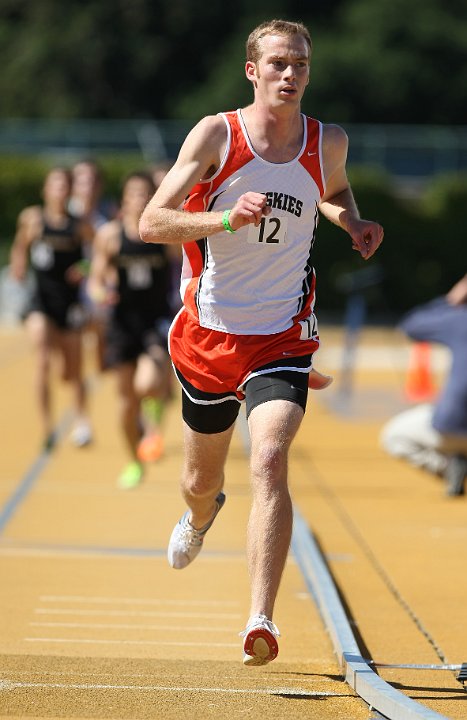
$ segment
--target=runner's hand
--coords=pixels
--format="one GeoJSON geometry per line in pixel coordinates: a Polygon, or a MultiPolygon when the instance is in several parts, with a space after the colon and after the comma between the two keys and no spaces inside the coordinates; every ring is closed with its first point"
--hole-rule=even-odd
{"type": "Polygon", "coordinates": [[[248,192],[239,197],[239,198],[234,206],[231,210],[229,216],[229,223],[234,231],[246,225],[250,224],[259,225],[263,216],[267,215],[271,212],[271,208],[267,204],[267,197],[264,193],[248,192]]]}
{"type": "Polygon", "coordinates": [[[376,222],[359,219],[354,221],[348,231],[352,239],[352,248],[358,251],[365,260],[369,259],[376,252],[383,240],[384,234],[383,228],[376,222]]]}

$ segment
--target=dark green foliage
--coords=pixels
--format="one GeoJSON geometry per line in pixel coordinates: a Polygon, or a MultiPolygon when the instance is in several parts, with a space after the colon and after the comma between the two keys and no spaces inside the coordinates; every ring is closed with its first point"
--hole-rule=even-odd
{"type": "Polygon", "coordinates": [[[465,124],[467,101],[467,5],[464,0],[451,0],[441,3],[436,0],[343,0],[271,0],[253,3],[240,0],[231,8],[220,0],[203,3],[178,0],[69,0],[65,5],[59,0],[2,0],[0,7],[0,47],[2,71],[0,75],[0,117],[53,118],[116,118],[197,119],[207,114],[240,106],[251,100],[251,88],[244,74],[245,38],[257,23],[273,17],[302,20],[310,29],[314,43],[311,82],[304,100],[304,111],[328,122],[429,123],[465,124]]]}
{"type": "Polygon", "coordinates": [[[41,187],[48,164],[39,158],[3,156],[0,162],[0,237],[4,240],[13,236],[18,214],[25,206],[40,203],[41,199],[41,187]]]}
{"type": "Polygon", "coordinates": [[[467,5],[461,0],[451,0],[441,3],[436,0],[380,0],[350,0],[342,4],[335,24],[317,31],[311,86],[304,105],[305,110],[312,112],[325,121],[383,123],[438,123],[465,124],[467,100],[467,69],[463,58],[467,44],[467,5]]]}
{"type": "Polygon", "coordinates": [[[341,312],[347,299],[340,289],[339,279],[346,273],[358,272],[373,265],[381,268],[383,278],[380,284],[365,291],[369,312],[380,317],[394,317],[416,305],[446,292],[467,270],[466,237],[460,214],[467,205],[467,178],[457,176],[432,182],[420,199],[409,200],[400,198],[395,187],[384,175],[356,169],[349,174],[362,216],[378,220],[385,228],[385,238],[376,255],[368,261],[364,261],[359,254],[351,249],[348,236],[324,219],[320,221],[315,248],[314,263],[317,271],[318,309],[341,312]]]}

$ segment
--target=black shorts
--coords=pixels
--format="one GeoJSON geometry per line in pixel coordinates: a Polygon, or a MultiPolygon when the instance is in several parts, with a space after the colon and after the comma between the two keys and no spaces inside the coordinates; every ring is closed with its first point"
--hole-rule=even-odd
{"type": "Polygon", "coordinates": [[[121,364],[135,362],[143,354],[151,355],[151,347],[161,347],[167,350],[167,334],[170,320],[166,318],[148,319],[134,313],[129,313],[124,315],[111,317],[108,323],[106,335],[106,361],[109,367],[114,367],[121,364]]]}
{"type": "Polygon", "coordinates": [[[78,298],[73,295],[69,298],[69,293],[62,296],[57,295],[49,297],[46,294],[36,291],[31,297],[23,314],[24,319],[35,311],[44,315],[61,331],[77,331],[82,329],[86,322],[86,314],[82,305],[78,302],[78,298]]]}
{"type": "MultiPolygon", "coordinates": [[[[192,385],[175,369],[176,374],[182,386],[182,414],[184,420],[190,428],[199,433],[210,434],[220,433],[228,429],[236,420],[242,403],[232,393],[216,394],[200,391],[192,385]]],[[[247,418],[255,407],[266,402],[279,399],[293,402],[299,405],[305,413],[308,394],[308,372],[305,372],[298,370],[277,370],[254,375],[246,382],[244,389],[247,418]]]]}

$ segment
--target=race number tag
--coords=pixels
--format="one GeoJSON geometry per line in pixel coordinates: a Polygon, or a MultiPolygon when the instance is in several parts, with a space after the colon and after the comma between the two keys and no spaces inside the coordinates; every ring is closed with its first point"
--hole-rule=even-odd
{"type": "Polygon", "coordinates": [[[299,321],[301,327],[301,331],[300,340],[305,340],[316,339],[318,336],[318,329],[317,320],[314,314],[311,314],[309,317],[303,320],[299,321]]]}
{"type": "Polygon", "coordinates": [[[252,244],[266,244],[270,245],[285,244],[287,236],[287,222],[288,218],[284,217],[267,216],[262,218],[259,226],[249,225],[247,241],[252,244]]]}
{"type": "Polygon", "coordinates": [[[136,290],[141,290],[149,288],[152,282],[151,269],[148,263],[143,260],[136,260],[138,261],[133,261],[127,270],[127,280],[129,288],[136,290]]]}
{"type": "Polygon", "coordinates": [[[32,246],[31,251],[31,258],[33,266],[39,270],[48,271],[54,266],[54,255],[53,248],[45,242],[40,242],[32,246]]]}

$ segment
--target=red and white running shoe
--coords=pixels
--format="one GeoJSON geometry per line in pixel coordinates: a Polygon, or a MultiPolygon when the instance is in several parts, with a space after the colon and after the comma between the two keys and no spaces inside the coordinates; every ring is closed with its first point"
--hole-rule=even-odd
{"type": "Polygon", "coordinates": [[[248,666],[259,666],[264,665],[275,659],[279,652],[276,638],[280,636],[280,632],[273,622],[264,615],[255,615],[249,619],[246,629],[239,634],[244,637],[244,642],[243,646],[244,652],[243,663],[248,666]]]}

